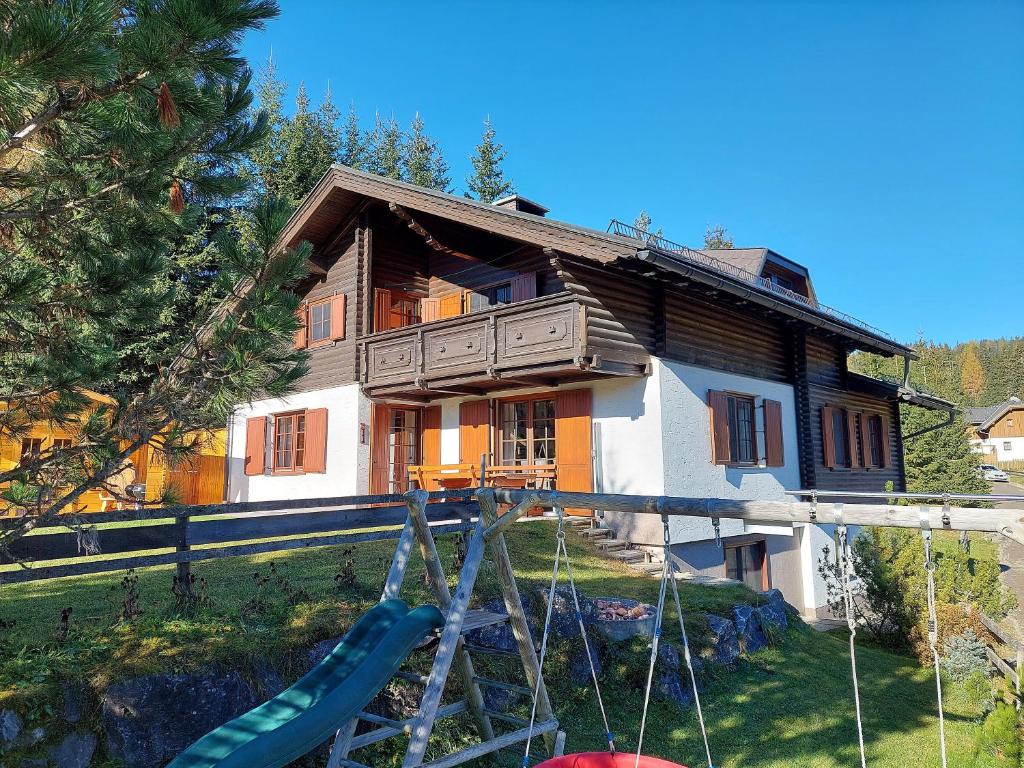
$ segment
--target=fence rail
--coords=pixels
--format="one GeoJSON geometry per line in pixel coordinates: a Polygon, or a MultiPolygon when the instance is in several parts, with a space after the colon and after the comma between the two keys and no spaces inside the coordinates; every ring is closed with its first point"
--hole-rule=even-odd
{"type": "MultiPolygon", "coordinates": [[[[997,641],[996,645],[986,644],[986,652],[989,660],[1014,686],[1014,691],[1019,703],[1021,695],[1021,678],[1024,674],[1024,644],[996,621],[979,611],[978,614],[980,622],[997,641]],[[1001,654],[1004,649],[1012,654],[1012,659],[1001,654]]],[[[972,607],[968,605],[966,609],[970,612],[972,607]]]]}
{"type": "MultiPolygon", "coordinates": [[[[236,503],[154,509],[130,510],[45,521],[32,533],[10,542],[0,560],[9,570],[0,571],[0,585],[177,563],[180,574],[187,573],[189,563],[228,557],[399,538],[408,516],[407,498],[401,495],[360,496],[236,503]],[[127,526],[97,526],[117,522],[141,523],[127,526]]],[[[468,502],[473,491],[432,493],[435,503],[427,504],[427,519],[436,534],[468,531],[478,516],[478,505],[468,502]]],[[[3,520],[3,529],[17,526],[16,520],[3,520]]]]}

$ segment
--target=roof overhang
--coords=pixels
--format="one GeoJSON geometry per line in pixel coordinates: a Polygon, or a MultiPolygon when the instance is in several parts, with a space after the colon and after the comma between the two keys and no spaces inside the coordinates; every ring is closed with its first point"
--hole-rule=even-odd
{"type": "Polygon", "coordinates": [[[917,357],[912,349],[883,335],[815,302],[814,306],[801,305],[761,286],[657,248],[650,243],[623,235],[600,231],[465,198],[341,166],[331,167],[297,209],[284,229],[280,242],[282,246],[291,246],[302,240],[309,240],[315,248],[323,245],[370,200],[397,205],[409,210],[428,214],[492,233],[521,243],[534,245],[604,265],[642,261],[671,274],[708,285],[807,324],[849,339],[853,347],[889,356],[917,357]]]}

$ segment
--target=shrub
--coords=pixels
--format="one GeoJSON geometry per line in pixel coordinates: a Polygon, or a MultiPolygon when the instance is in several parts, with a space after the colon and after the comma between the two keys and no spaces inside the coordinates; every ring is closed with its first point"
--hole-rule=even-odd
{"type": "Polygon", "coordinates": [[[1019,764],[1021,751],[1018,715],[1014,707],[1003,702],[999,702],[983,722],[976,739],[976,751],[980,754],[1004,759],[1009,765],[1015,766],[1019,764]]]}
{"type": "Polygon", "coordinates": [[[973,630],[968,627],[963,634],[950,637],[944,643],[945,655],[942,661],[942,667],[950,678],[957,682],[962,682],[976,672],[988,672],[990,668],[986,652],[986,644],[980,640],[973,630]]]}

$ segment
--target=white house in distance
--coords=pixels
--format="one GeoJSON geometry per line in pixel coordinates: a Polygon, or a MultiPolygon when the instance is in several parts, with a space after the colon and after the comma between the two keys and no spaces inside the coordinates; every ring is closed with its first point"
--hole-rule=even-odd
{"type": "Polygon", "coordinates": [[[1014,396],[1003,402],[993,406],[967,409],[967,419],[971,432],[971,445],[988,461],[1008,462],[1013,461],[1024,461],[1024,402],[1018,397],[1014,396]]]}
{"type": "MultiPolygon", "coordinates": [[[[314,254],[309,278],[300,288],[304,326],[295,343],[310,351],[310,372],[294,396],[240,407],[230,423],[229,501],[401,492],[417,484],[430,488],[476,485],[481,458],[487,463],[486,483],[567,490],[703,497],[782,499],[793,489],[885,490],[886,482],[905,487],[897,402],[936,405],[910,390],[850,373],[845,362],[851,349],[909,358],[914,352],[877,330],[818,302],[808,269],[765,248],[694,251],[614,222],[605,233],[548,219],[545,207],[519,196],[486,204],[336,166],[325,175],[294,215],[282,242],[310,241],[314,254]]],[[[777,587],[802,611],[812,615],[826,604],[816,565],[831,532],[814,525],[755,526],[723,520],[720,547],[707,520],[675,519],[672,534],[675,554],[696,574],[734,577],[758,589],[777,587]]],[[[646,521],[609,515],[602,521],[631,544],[660,544],[661,532],[646,521]]]]}

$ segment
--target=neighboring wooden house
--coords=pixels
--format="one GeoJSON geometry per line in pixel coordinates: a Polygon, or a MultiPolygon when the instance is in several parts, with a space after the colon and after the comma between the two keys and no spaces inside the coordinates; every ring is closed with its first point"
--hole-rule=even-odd
{"type": "MultiPolygon", "coordinates": [[[[203,441],[196,455],[178,467],[170,468],[159,452],[146,445],[132,453],[130,460],[134,469],[134,483],[145,486],[145,499],[151,502],[159,500],[170,486],[175,488],[177,497],[184,503],[193,504],[216,503],[223,500],[225,478],[226,430],[218,430],[209,435],[195,437],[203,441]]],[[[54,449],[73,446],[81,440],[81,434],[74,422],[63,425],[46,422],[39,422],[28,427],[16,438],[0,437],[0,473],[16,468],[25,458],[54,449]]],[[[126,503],[102,489],[94,489],[86,492],[74,507],[75,512],[95,512],[113,508],[126,503]]],[[[90,403],[85,416],[99,407],[114,404],[113,399],[98,392],[83,390],[90,403]]],[[[0,501],[0,514],[5,509],[0,501]]]]}
{"type": "Polygon", "coordinates": [[[967,414],[971,443],[980,454],[988,461],[1008,462],[1013,461],[1024,461],[1024,403],[1019,397],[1012,397],[1002,403],[992,406],[968,409],[967,414]]]}
{"type": "MultiPolygon", "coordinates": [[[[876,330],[819,303],[807,269],[767,249],[694,251],[615,223],[610,234],[549,220],[543,207],[517,195],[490,205],[335,166],[295,212],[283,242],[309,241],[315,250],[310,278],[302,287],[304,328],[295,343],[310,350],[310,372],[287,400],[266,400],[238,409],[230,426],[228,499],[234,501],[404,491],[418,479],[427,486],[477,484],[481,456],[489,468],[485,481],[510,485],[533,482],[567,490],[707,497],[784,499],[786,489],[880,490],[905,487],[897,402],[928,404],[911,390],[857,375],[847,370],[847,354],[855,349],[910,358],[914,351],[876,330]]],[[[815,566],[830,533],[815,526],[745,526],[741,521],[721,521],[721,549],[707,520],[673,522],[675,551],[695,573],[736,577],[756,587],[779,586],[792,603],[811,613],[826,602],[815,566]]],[[[606,516],[619,537],[638,544],[660,544],[659,522],[606,516]]]]}

